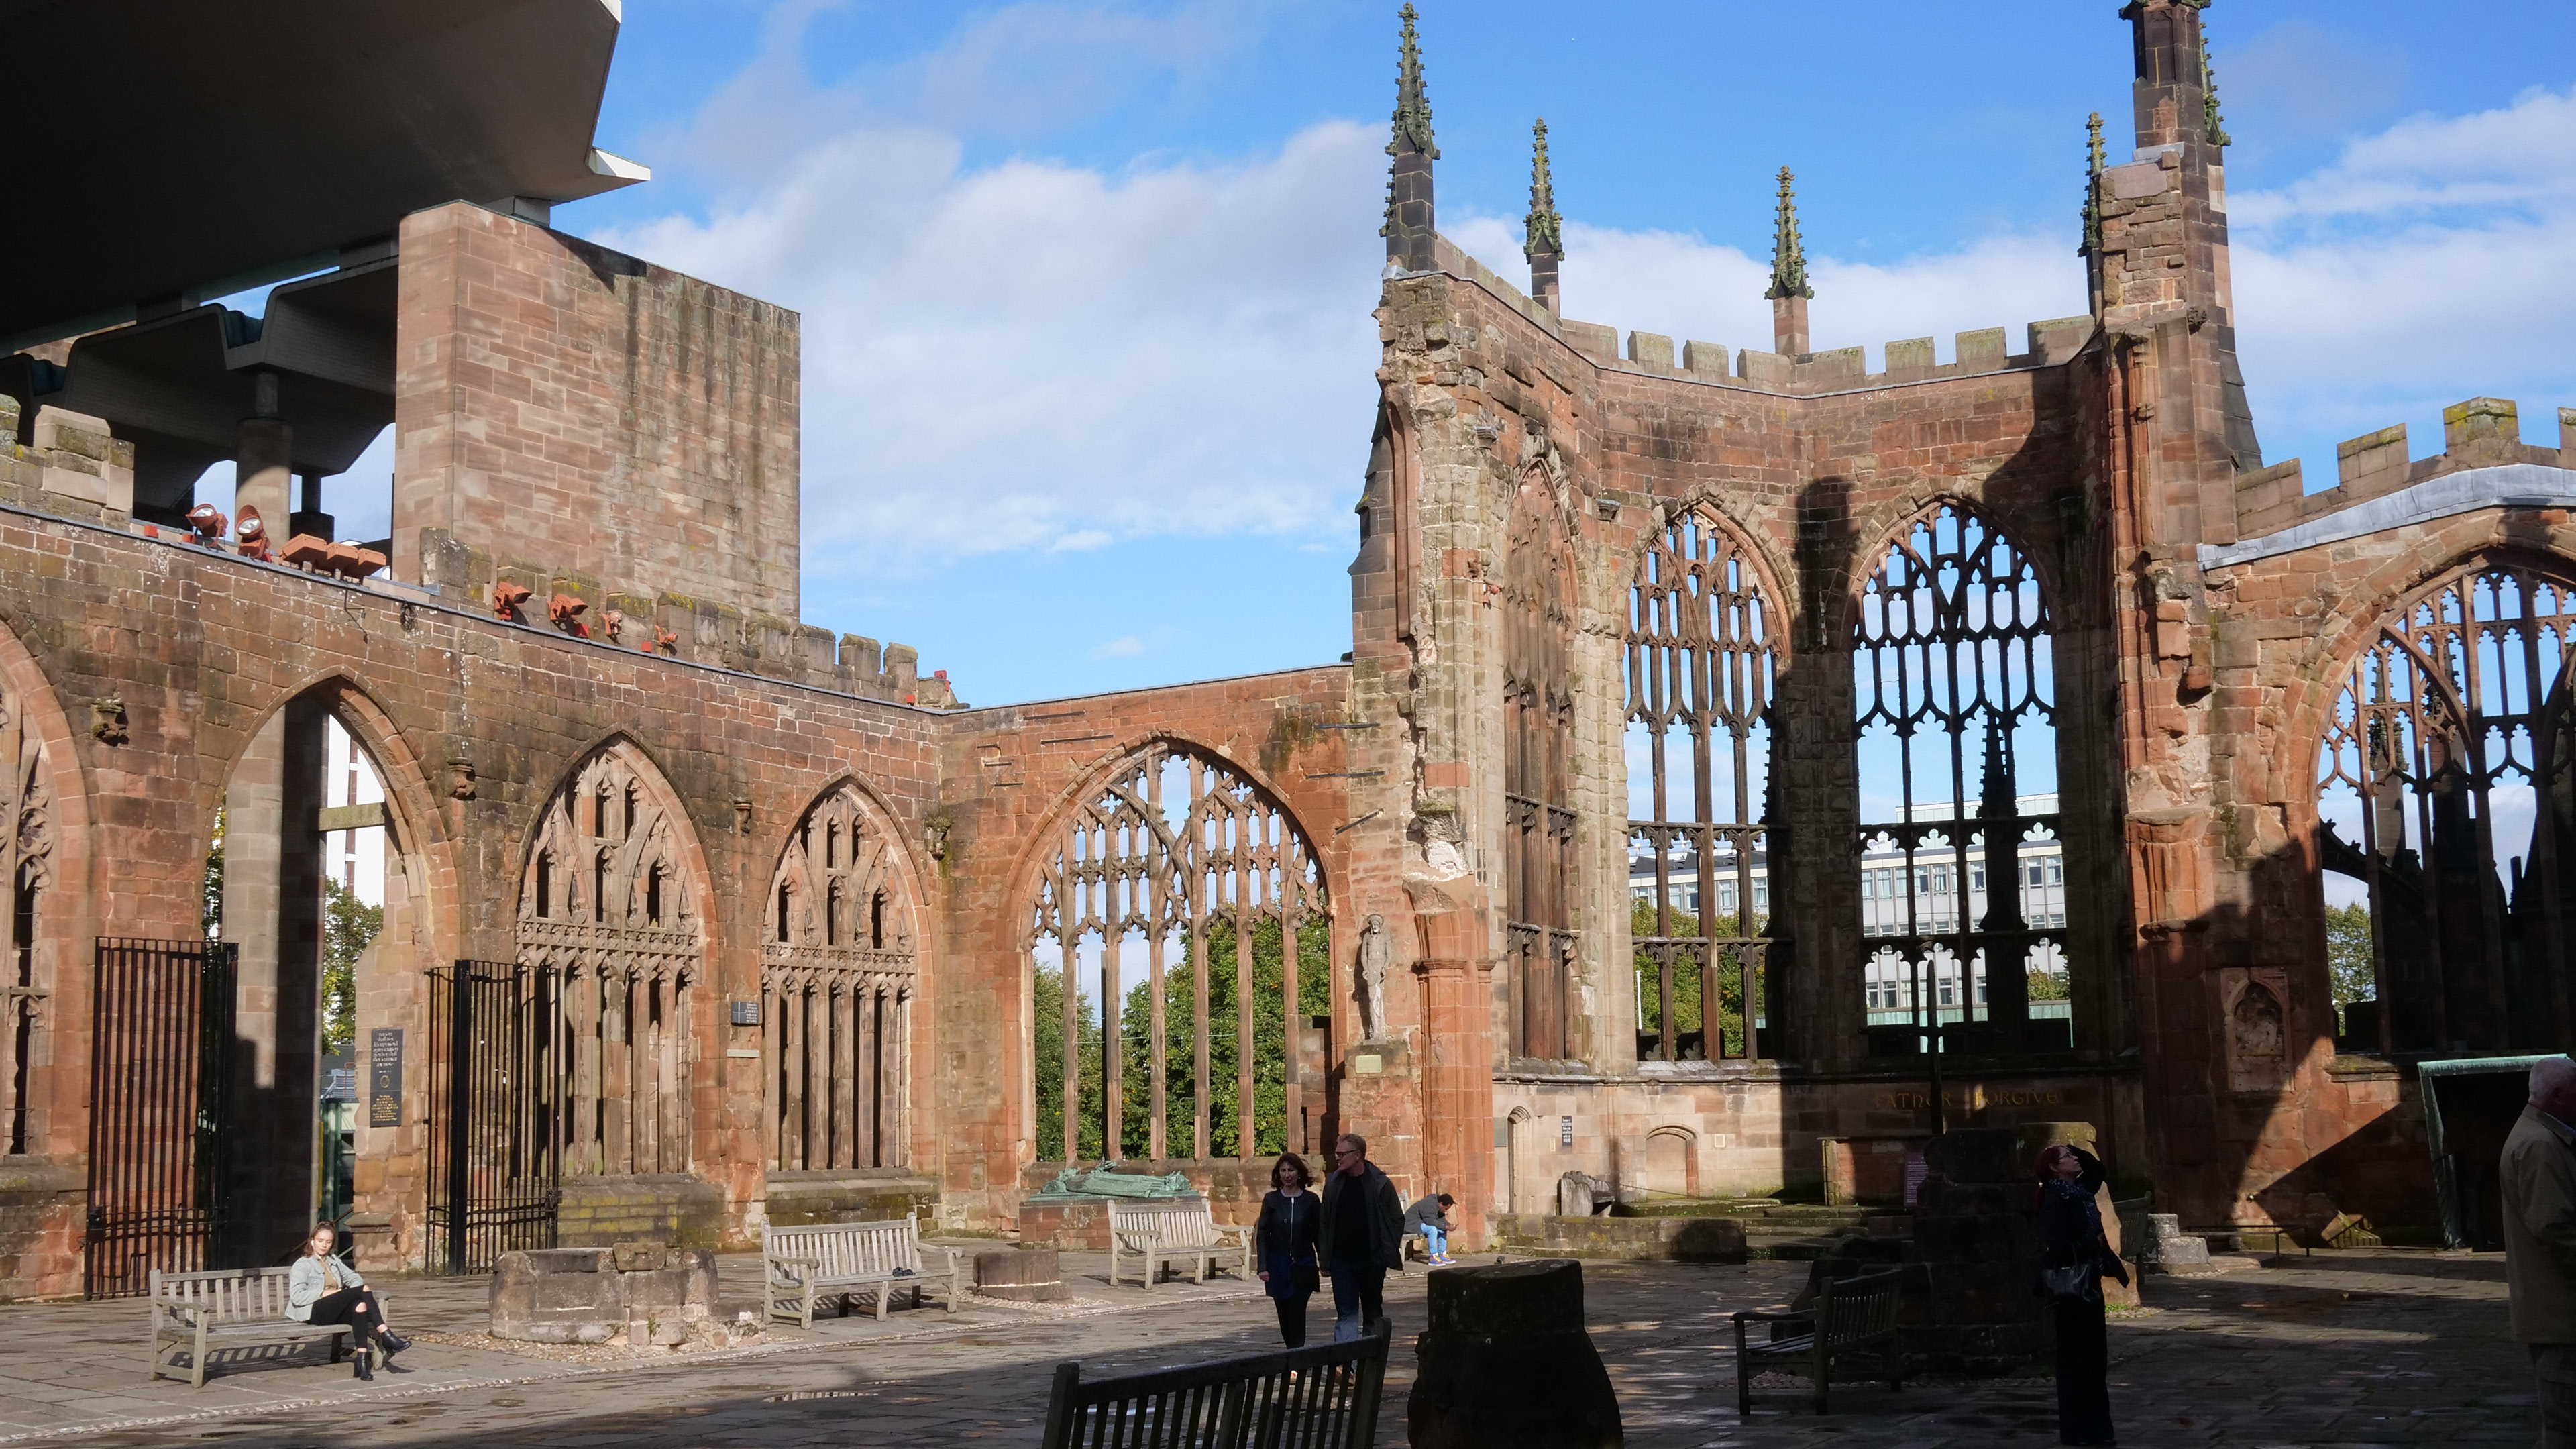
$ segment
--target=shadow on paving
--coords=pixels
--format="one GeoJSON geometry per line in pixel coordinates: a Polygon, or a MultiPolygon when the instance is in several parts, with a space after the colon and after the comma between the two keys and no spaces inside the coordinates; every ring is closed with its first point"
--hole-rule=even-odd
{"type": "MultiPolygon", "coordinates": [[[[838,1449],[1036,1444],[1054,1364],[1078,1356],[1091,1377],[1267,1351],[1277,1343],[1266,1302],[1239,1296],[1078,1320],[980,1314],[954,1335],[883,1344],[843,1341],[755,1360],[627,1371],[538,1384],[490,1386],[82,1436],[86,1444],[118,1446],[233,1439],[274,1446],[400,1445],[408,1449],[516,1449],[520,1446],[834,1446],[838,1449]]],[[[2150,1312],[2116,1315],[2112,1331],[2114,1408],[2123,1445],[2529,1444],[2538,1426],[2522,1350],[2506,1340],[2500,1262],[2419,1255],[2341,1255],[2198,1280],[2149,1279],[2150,1312]]],[[[1588,1318],[1619,1392],[1628,1444],[1639,1449],[1827,1445],[1864,1449],[2055,1443],[2054,1388],[2045,1378],[1837,1385],[1830,1416],[1810,1414],[1803,1382],[1767,1376],[1751,1422],[1736,1416],[1729,1313],[1781,1302],[1804,1277],[1802,1264],[1722,1268],[1587,1263],[1588,1318]]],[[[1402,1446],[1422,1308],[1416,1274],[1390,1301],[1398,1332],[1377,1443],[1402,1446]]]]}

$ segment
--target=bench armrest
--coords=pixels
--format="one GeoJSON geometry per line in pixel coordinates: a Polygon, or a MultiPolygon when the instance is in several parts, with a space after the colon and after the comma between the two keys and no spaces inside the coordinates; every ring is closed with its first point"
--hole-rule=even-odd
{"type": "Polygon", "coordinates": [[[803,1270],[807,1272],[791,1272],[785,1275],[788,1281],[800,1282],[811,1273],[819,1272],[821,1265],[820,1259],[776,1256],[766,1256],[764,1262],[766,1271],[773,1282],[780,1280],[780,1269],[803,1270]]]}
{"type": "Polygon", "coordinates": [[[1756,1311],[1736,1311],[1731,1316],[1733,1321],[1740,1323],[1751,1322],[1812,1324],[1815,1316],[1812,1310],[1792,1312],[1756,1311]]]}
{"type": "Polygon", "coordinates": [[[166,1314],[173,1319],[182,1321],[192,1328],[211,1311],[207,1306],[166,1298],[154,1298],[151,1303],[155,1309],[166,1314]]]}
{"type": "MultiPolygon", "coordinates": [[[[939,1254],[947,1261],[937,1271],[945,1272],[955,1268],[961,1256],[959,1250],[928,1243],[919,1243],[916,1250],[926,1258],[930,1254],[939,1254]]],[[[931,1271],[925,1260],[924,1271],[931,1271]]]]}

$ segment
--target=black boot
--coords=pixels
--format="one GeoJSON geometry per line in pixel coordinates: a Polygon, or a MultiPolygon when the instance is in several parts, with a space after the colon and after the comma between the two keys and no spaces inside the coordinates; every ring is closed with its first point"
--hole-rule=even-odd
{"type": "Polygon", "coordinates": [[[389,1328],[379,1327],[376,1339],[389,1362],[393,1356],[406,1350],[410,1346],[407,1340],[400,1337],[389,1328]]]}
{"type": "Polygon", "coordinates": [[[372,1369],[372,1354],[368,1345],[362,1342],[355,1346],[353,1356],[353,1377],[358,1380],[371,1382],[374,1376],[372,1369]]]}

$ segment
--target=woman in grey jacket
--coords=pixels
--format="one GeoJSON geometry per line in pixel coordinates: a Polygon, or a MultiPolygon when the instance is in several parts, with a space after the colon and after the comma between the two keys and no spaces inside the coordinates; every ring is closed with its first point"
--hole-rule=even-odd
{"type": "Polygon", "coordinates": [[[392,1363],[393,1356],[409,1346],[385,1324],[382,1307],[354,1268],[333,1256],[338,1234],[331,1223],[318,1224],[290,1271],[287,1313],[291,1319],[318,1324],[350,1324],[355,1342],[353,1375],[360,1380],[373,1380],[370,1346],[381,1351],[389,1371],[404,1372],[392,1363]]]}

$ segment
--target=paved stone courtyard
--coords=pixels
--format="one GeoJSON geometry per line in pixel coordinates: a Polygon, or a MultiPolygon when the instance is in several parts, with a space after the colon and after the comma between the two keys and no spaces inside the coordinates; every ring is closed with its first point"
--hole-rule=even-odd
{"type": "MultiPolygon", "coordinates": [[[[1231,1282],[1110,1290],[1102,1257],[1066,1256],[1078,1302],[1068,1309],[986,1306],[820,1321],[811,1335],[783,1326],[762,1347],[612,1363],[564,1362],[426,1342],[404,1358],[416,1371],[361,1385],[310,1349],[266,1363],[219,1357],[206,1388],[144,1380],[143,1307],[135,1302],[0,1307],[0,1442],[128,1446],[231,1440],[266,1446],[571,1446],[828,1445],[843,1448],[1035,1444],[1052,1365],[1069,1357],[1105,1372],[1261,1351],[1276,1343],[1268,1306],[1231,1282]]],[[[2531,1444],[2538,1421],[2521,1349],[2507,1340],[2500,1257],[2377,1251],[2289,1258],[2207,1279],[2150,1279],[2148,1310],[2114,1316],[2114,1395],[2123,1444],[2132,1445],[2531,1444]]],[[[1735,1413],[1727,1313],[1780,1304],[1804,1277],[1803,1264],[1728,1267],[1587,1263],[1588,1316],[1618,1387],[1631,1446],[1841,1445],[1856,1448],[2054,1443],[2053,1390],[2045,1379],[1838,1389],[1831,1417],[1810,1416],[1792,1380],[1747,1423],[1735,1413]]],[[[462,1333],[480,1327],[483,1279],[385,1284],[398,1326],[462,1333]]],[[[1424,1281],[1419,1270],[1389,1284],[1399,1337],[1378,1442],[1400,1446],[1424,1281]]],[[[725,1295],[748,1300],[758,1288],[755,1260],[723,1260],[725,1295]]]]}

